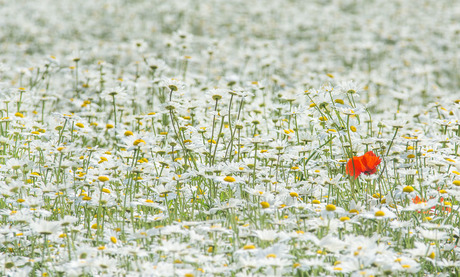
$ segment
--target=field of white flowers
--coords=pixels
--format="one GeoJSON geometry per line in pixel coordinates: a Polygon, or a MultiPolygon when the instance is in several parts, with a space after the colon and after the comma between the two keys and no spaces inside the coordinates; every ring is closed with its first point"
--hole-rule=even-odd
{"type": "Polygon", "coordinates": [[[0,1],[0,276],[425,276],[454,276],[460,274],[459,215],[460,185],[460,1],[348,0],[223,1],[174,0],[0,1]]]}

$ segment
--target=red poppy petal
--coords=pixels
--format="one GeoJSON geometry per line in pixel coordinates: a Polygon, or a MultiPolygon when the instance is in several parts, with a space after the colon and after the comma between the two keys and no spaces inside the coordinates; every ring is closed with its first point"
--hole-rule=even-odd
{"type": "Polygon", "coordinates": [[[364,170],[365,172],[365,167],[364,167],[360,157],[357,157],[355,156],[347,162],[346,171],[347,174],[355,177],[355,180],[364,170]]]}
{"type": "Polygon", "coordinates": [[[378,158],[372,151],[369,151],[362,156],[362,162],[365,168],[366,173],[369,174],[374,174],[376,171],[376,167],[380,164],[381,160],[379,156],[378,158]]]}

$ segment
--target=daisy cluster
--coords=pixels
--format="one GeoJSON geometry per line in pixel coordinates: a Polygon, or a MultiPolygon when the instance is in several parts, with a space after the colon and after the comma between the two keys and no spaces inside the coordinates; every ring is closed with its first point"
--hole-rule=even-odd
{"type": "Polygon", "coordinates": [[[447,0],[431,1],[376,0],[204,1],[181,0],[5,1],[0,0],[0,241],[0,276],[363,276],[458,275],[460,174],[460,86],[458,44],[460,40],[460,2],[447,0]]]}

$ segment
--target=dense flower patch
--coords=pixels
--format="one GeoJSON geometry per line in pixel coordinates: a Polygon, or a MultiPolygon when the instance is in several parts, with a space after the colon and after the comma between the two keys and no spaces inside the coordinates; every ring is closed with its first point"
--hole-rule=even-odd
{"type": "Polygon", "coordinates": [[[0,276],[402,276],[419,275],[454,276],[459,274],[460,113],[458,41],[460,4],[445,0],[429,1],[338,0],[334,1],[122,1],[19,0],[0,3],[0,218],[0,276]]]}

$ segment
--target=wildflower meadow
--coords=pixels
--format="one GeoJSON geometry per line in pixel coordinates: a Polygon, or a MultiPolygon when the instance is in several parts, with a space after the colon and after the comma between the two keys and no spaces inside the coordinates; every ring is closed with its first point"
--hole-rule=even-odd
{"type": "Polygon", "coordinates": [[[72,0],[0,1],[0,276],[459,276],[460,201],[460,1],[445,0],[285,0],[206,0],[110,0],[76,1],[72,0]]]}

